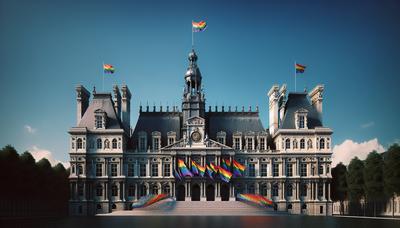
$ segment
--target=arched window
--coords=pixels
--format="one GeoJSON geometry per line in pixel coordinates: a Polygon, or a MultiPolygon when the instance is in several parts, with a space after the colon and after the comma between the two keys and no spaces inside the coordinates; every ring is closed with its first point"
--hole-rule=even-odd
{"type": "Polygon", "coordinates": [[[267,186],[265,183],[263,186],[262,184],[260,191],[261,195],[266,196],[267,196],[267,186]]]}
{"type": "Polygon", "coordinates": [[[110,149],[110,142],[107,138],[104,142],[104,148],[106,149],[110,149]]]}
{"type": "Polygon", "coordinates": [[[96,196],[102,196],[103,194],[103,187],[101,185],[97,185],[96,190],[96,196]]]}
{"type": "Polygon", "coordinates": [[[163,189],[163,193],[169,195],[170,193],[170,187],[167,183],[167,185],[164,185],[163,189]]]}
{"type": "Polygon", "coordinates": [[[77,168],[77,173],[78,175],[82,175],[83,173],[83,166],[82,165],[78,165],[77,168]]]}
{"type": "Polygon", "coordinates": [[[117,139],[114,138],[112,141],[112,147],[113,149],[117,149],[117,139]]]}
{"type": "Polygon", "coordinates": [[[285,147],[286,149],[290,149],[290,139],[286,139],[285,143],[285,147]]]}
{"type": "Polygon", "coordinates": [[[79,138],[77,140],[77,149],[82,149],[83,145],[82,140],[83,139],[79,138]]]}
{"type": "Polygon", "coordinates": [[[113,185],[111,191],[112,189],[112,196],[118,196],[118,187],[115,185],[113,185]]]}
{"type": "Polygon", "coordinates": [[[278,196],[279,188],[277,184],[274,184],[272,188],[272,196],[277,197],[278,196]]]}
{"type": "Polygon", "coordinates": [[[158,194],[158,186],[156,185],[155,184],[152,188],[152,194],[158,194]]]}
{"type": "Polygon", "coordinates": [[[297,149],[298,147],[298,143],[296,139],[294,140],[293,141],[293,149],[297,149]]]}
{"type": "Polygon", "coordinates": [[[307,143],[307,149],[312,149],[313,148],[312,141],[310,138],[307,143]]]}
{"type": "Polygon", "coordinates": [[[320,140],[320,149],[325,149],[325,141],[322,137],[320,140]]]}
{"type": "Polygon", "coordinates": [[[289,197],[293,196],[293,187],[290,183],[289,185],[288,183],[286,191],[286,195],[289,197]]]}
{"type": "Polygon", "coordinates": [[[102,141],[99,137],[99,139],[97,139],[97,149],[102,149],[102,141]]]}
{"type": "Polygon", "coordinates": [[[305,141],[306,140],[302,139],[300,141],[300,149],[305,149],[305,141]]]}

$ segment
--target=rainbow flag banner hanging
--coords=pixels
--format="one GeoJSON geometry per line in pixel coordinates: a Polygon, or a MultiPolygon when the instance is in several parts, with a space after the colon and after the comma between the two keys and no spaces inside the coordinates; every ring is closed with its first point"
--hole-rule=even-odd
{"type": "Polygon", "coordinates": [[[179,159],[178,160],[178,166],[181,172],[182,176],[188,176],[193,177],[193,175],[186,166],[183,160],[179,159]]]}
{"type": "Polygon", "coordinates": [[[233,172],[235,175],[236,176],[242,176],[244,171],[245,171],[245,166],[241,164],[235,160],[233,160],[233,172]]]}
{"type": "Polygon", "coordinates": [[[296,63],[295,65],[296,73],[304,73],[304,72],[306,68],[306,66],[299,64],[296,63]]]}
{"type": "Polygon", "coordinates": [[[166,194],[159,194],[157,195],[151,195],[143,196],[143,197],[139,199],[139,201],[132,204],[132,208],[139,208],[146,207],[150,205],[160,201],[168,198],[168,195],[166,194]]]}
{"type": "Polygon", "coordinates": [[[205,30],[207,26],[207,23],[204,21],[197,22],[193,21],[192,21],[192,28],[193,32],[201,32],[205,30]]]}
{"type": "Polygon", "coordinates": [[[219,172],[218,171],[216,166],[211,162],[209,165],[210,169],[215,173],[219,172]]]}
{"type": "Polygon", "coordinates": [[[240,200],[246,202],[254,203],[261,206],[268,207],[266,206],[270,207],[273,206],[273,202],[265,197],[260,195],[254,194],[238,194],[237,197],[240,200]]]}
{"type": "Polygon", "coordinates": [[[200,175],[199,174],[198,166],[196,162],[192,160],[191,162],[192,166],[191,168],[192,172],[192,174],[200,175]]]}
{"type": "Polygon", "coordinates": [[[215,179],[213,177],[213,172],[214,172],[210,166],[208,165],[206,165],[206,170],[208,175],[211,179],[215,179]]]}
{"type": "Polygon", "coordinates": [[[106,73],[113,74],[115,71],[115,69],[112,65],[108,64],[103,64],[104,73],[106,73]]]}
{"type": "Polygon", "coordinates": [[[175,178],[179,180],[180,182],[182,179],[182,178],[178,171],[175,169],[174,170],[174,174],[175,178]]]}
{"type": "Polygon", "coordinates": [[[206,168],[205,166],[201,166],[197,164],[197,167],[199,171],[200,176],[203,177],[204,177],[205,172],[206,168]]]}
{"type": "Polygon", "coordinates": [[[228,159],[224,159],[225,163],[229,169],[231,166],[231,161],[228,159]]]}
{"type": "Polygon", "coordinates": [[[219,167],[219,172],[222,180],[226,182],[229,182],[232,176],[232,173],[231,172],[227,170],[222,167],[219,167]]]}

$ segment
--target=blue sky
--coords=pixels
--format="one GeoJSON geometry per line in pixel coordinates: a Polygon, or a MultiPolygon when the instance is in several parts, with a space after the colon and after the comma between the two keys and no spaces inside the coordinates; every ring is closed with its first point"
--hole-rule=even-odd
{"type": "Polygon", "coordinates": [[[0,61],[2,65],[0,76],[0,93],[1,117],[0,146],[11,144],[21,151],[37,146],[50,151],[60,160],[68,160],[68,129],[76,123],[75,85],[82,83],[91,91],[94,85],[101,91],[102,83],[102,61],[115,65],[116,74],[105,79],[105,89],[109,91],[114,83],[126,83],[133,93],[132,108],[133,128],[137,117],[139,104],[180,105],[184,73],[187,66],[187,55],[191,48],[191,20],[207,20],[208,26],[206,31],[195,35],[195,47],[199,57],[198,63],[202,72],[207,101],[207,105],[258,106],[264,126],[268,127],[267,92],[273,84],[287,83],[289,90],[294,90],[294,61],[307,65],[307,71],[297,79],[297,89],[311,88],[320,83],[325,85],[324,102],[324,124],[334,130],[334,144],[340,144],[347,139],[361,142],[376,138],[385,146],[399,140],[399,99],[398,90],[400,79],[398,71],[400,60],[400,4],[396,1],[184,1],[40,1],[0,0],[0,61]]]}

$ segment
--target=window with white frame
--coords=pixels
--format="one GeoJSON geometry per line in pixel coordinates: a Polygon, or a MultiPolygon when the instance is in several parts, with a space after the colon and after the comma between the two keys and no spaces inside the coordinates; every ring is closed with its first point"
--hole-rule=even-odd
{"type": "Polygon", "coordinates": [[[267,164],[263,163],[262,165],[261,163],[260,176],[266,177],[264,176],[267,176],[267,166],[268,168],[267,164]]]}
{"type": "Polygon", "coordinates": [[[302,129],[305,127],[305,116],[301,115],[300,117],[299,115],[299,128],[302,129]]]}
{"type": "Polygon", "coordinates": [[[144,176],[148,175],[146,173],[146,163],[140,163],[139,167],[140,169],[140,176],[144,177],[144,176]]]}
{"type": "Polygon", "coordinates": [[[255,164],[253,163],[251,163],[248,165],[249,169],[249,173],[248,173],[250,177],[255,177],[255,164]]]}
{"type": "Polygon", "coordinates": [[[273,176],[275,177],[279,176],[279,164],[278,163],[274,163],[273,166],[273,176]]]}
{"type": "Polygon", "coordinates": [[[272,188],[272,196],[275,197],[279,196],[279,189],[278,184],[274,184],[272,188]]]}
{"type": "Polygon", "coordinates": [[[167,133],[167,141],[168,145],[171,145],[175,143],[176,139],[176,132],[172,131],[171,131],[167,133]]]}
{"type": "Polygon", "coordinates": [[[171,145],[175,143],[175,138],[173,137],[168,137],[168,145],[171,145]]]}
{"type": "Polygon", "coordinates": [[[99,115],[96,115],[95,118],[95,128],[99,129],[103,128],[103,116],[99,115]]]}
{"type": "Polygon", "coordinates": [[[117,176],[117,164],[113,163],[111,165],[111,176],[117,176]]]}
{"type": "Polygon", "coordinates": [[[285,142],[285,149],[290,149],[290,139],[286,139],[285,142]]]}
{"type": "Polygon", "coordinates": [[[163,172],[164,170],[163,176],[165,177],[169,177],[170,175],[170,164],[169,163],[165,163],[164,166],[163,172]]]}
{"type": "Polygon", "coordinates": [[[152,163],[151,166],[151,176],[156,177],[154,176],[158,176],[158,164],[156,163],[152,163]]]}
{"type": "Polygon", "coordinates": [[[102,176],[103,176],[102,164],[98,164],[100,163],[96,164],[96,176],[99,176],[97,177],[102,176]]]}
{"type": "Polygon", "coordinates": [[[160,138],[156,137],[154,138],[153,139],[153,147],[154,151],[158,151],[160,147],[160,138]]]}
{"type": "Polygon", "coordinates": [[[77,141],[77,149],[82,149],[83,147],[83,142],[81,138],[78,138],[77,141]]]}
{"type": "Polygon", "coordinates": [[[286,190],[286,195],[289,197],[293,196],[293,185],[291,184],[289,184],[285,187],[287,187],[286,190]]]}
{"type": "Polygon", "coordinates": [[[251,137],[247,138],[247,150],[251,150],[249,151],[253,150],[253,139],[254,138],[251,137]]]}
{"type": "Polygon", "coordinates": [[[300,176],[307,176],[307,164],[305,163],[301,163],[300,166],[300,176]]]}
{"type": "Polygon", "coordinates": [[[305,141],[306,140],[302,139],[300,141],[300,149],[305,149],[305,141]]]}
{"type": "Polygon", "coordinates": [[[234,140],[234,146],[235,150],[240,150],[241,148],[241,141],[240,143],[241,139],[240,137],[235,137],[234,140]]]}
{"type": "Polygon", "coordinates": [[[311,139],[310,138],[307,142],[307,149],[312,149],[313,148],[313,144],[311,139]]]}
{"type": "Polygon", "coordinates": [[[128,176],[133,177],[131,176],[135,176],[135,164],[131,163],[129,163],[128,166],[128,176]]]}
{"type": "Polygon", "coordinates": [[[102,141],[99,137],[96,142],[97,146],[97,149],[102,149],[102,141]]]}
{"type": "Polygon", "coordinates": [[[115,137],[112,141],[112,149],[117,149],[117,140],[115,137]]]}
{"type": "Polygon", "coordinates": [[[287,163],[286,166],[286,176],[290,177],[293,176],[293,164],[291,163],[287,163]]]}
{"type": "Polygon", "coordinates": [[[260,148],[259,146],[260,150],[260,151],[264,151],[265,149],[265,140],[266,142],[265,137],[260,137],[260,143],[259,141],[260,145],[260,148]]]}
{"type": "Polygon", "coordinates": [[[322,138],[320,140],[320,147],[319,148],[321,149],[325,149],[325,140],[326,139],[322,138]]]}
{"type": "Polygon", "coordinates": [[[295,121],[296,129],[307,129],[307,118],[308,110],[301,108],[295,112],[295,121]]]}
{"type": "Polygon", "coordinates": [[[323,166],[321,163],[318,167],[318,174],[321,175],[323,174],[323,166]]]}
{"type": "Polygon", "coordinates": [[[131,184],[130,184],[128,188],[128,196],[130,197],[135,196],[136,188],[135,190],[135,185],[131,184]]]}

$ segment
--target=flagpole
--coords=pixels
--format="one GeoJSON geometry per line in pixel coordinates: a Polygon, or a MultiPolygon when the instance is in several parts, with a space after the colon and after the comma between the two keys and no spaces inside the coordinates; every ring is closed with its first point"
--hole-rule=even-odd
{"type": "Polygon", "coordinates": [[[296,64],[296,60],[295,62],[295,93],[297,90],[297,75],[296,64]]]}
{"type": "Polygon", "coordinates": [[[192,29],[191,27],[192,33],[192,49],[194,49],[194,40],[193,27],[193,19],[192,22],[192,29]]]}
{"type": "Polygon", "coordinates": [[[103,60],[102,67],[102,90],[104,93],[104,62],[103,60]]]}

